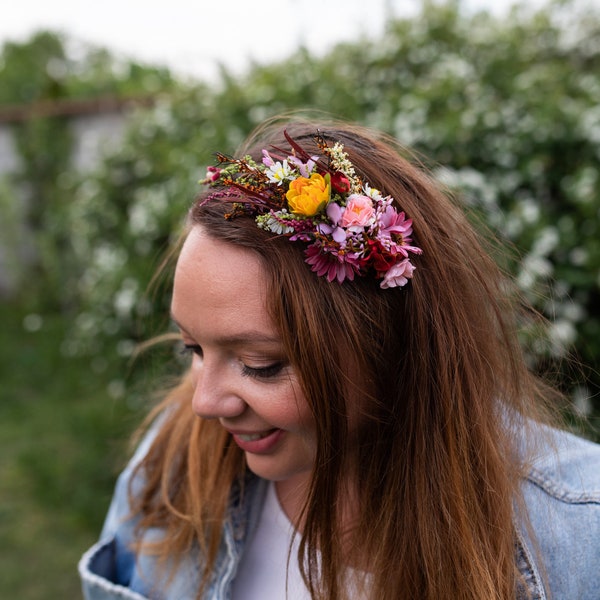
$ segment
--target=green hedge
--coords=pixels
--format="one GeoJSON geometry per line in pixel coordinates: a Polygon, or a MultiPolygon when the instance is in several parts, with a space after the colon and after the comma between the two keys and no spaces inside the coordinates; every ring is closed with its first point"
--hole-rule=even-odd
{"type": "MultiPolygon", "coordinates": [[[[163,73],[155,107],[133,119],[121,149],[104,159],[96,172],[82,177],[63,168],[54,188],[40,192],[49,198],[39,238],[47,264],[41,265],[49,284],[43,296],[73,313],[74,328],[66,352],[99,355],[114,351],[126,358],[135,344],[166,325],[163,315],[168,302],[168,291],[149,296],[145,290],[162,254],[172,241],[214,150],[233,151],[238,142],[265,117],[293,109],[314,109],[383,129],[423,155],[441,182],[462,199],[467,210],[486,221],[520,256],[512,266],[521,288],[552,321],[547,337],[532,347],[532,360],[537,366],[551,364],[561,372],[563,386],[573,394],[577,411],[590,413],[590,395],[600,391],[600,379],[594,371],[600,349],[600,236],[598,232],[600,136],[600,14],[568,1],[533,10],[521,5],[503,20],[485,13],[465,14],[456,2],[428,3],[418,17],[390,21],[380,39],[363,39],[336,47],[321,59],[302,49],[286,60],[252,68],[244,77],[234,77],[224,69],[218,85],[180,83],[163,73]],[[573,378],[558,362],[572,351],[587,367],[588,383],[573,378]]],[[[42,128],[40,147],[47,146],[49,133],[42,128]]]]}

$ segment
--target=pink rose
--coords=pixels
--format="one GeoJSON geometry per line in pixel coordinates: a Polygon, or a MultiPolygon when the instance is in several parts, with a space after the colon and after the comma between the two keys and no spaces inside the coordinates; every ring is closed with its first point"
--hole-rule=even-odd
{"type": "Polygon", "coordinates": [[[348,199],[345,210],[340,221],[340,225],[344,227],[363,227],[369,224],[369,221],[373,218],[374,214],[373,202],[370,197],[356,194],[352,194],[348,199]]]}

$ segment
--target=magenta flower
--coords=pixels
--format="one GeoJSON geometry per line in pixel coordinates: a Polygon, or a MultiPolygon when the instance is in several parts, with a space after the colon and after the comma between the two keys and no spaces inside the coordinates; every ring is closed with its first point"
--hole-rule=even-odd
{"type": "Polygon", "coordinates": [[[206,177],[205,178],[205,182],[209,183],[210,182],[216,182],[220,177],[221,173],[221,169],[217,167],[213,166],[209,166],[207,169],[206,177]]]}
{"type": "Polygon", "coordinates": [[[359,265],[352,256],[348,254],[341,256],[331,252],[324,252],[322,248],[317,242],[309,246],[305,251],[305,262],[310,265],[313,272],[320,276],[325,276],[329,282],[336,280],[341,283],[346,279],[353,281],[355,273],[359,272],[359,265]]]}
{"type": "Polygon", "coordinates": [[[380,226],[380,235],[391,237],[392,234],[398,234],[406,238],[412,234],[412,219],[405,219],[405,214],[403,211],[398,213],[393,206],[389,205],[380,214],[379,218],[380,226]]]}

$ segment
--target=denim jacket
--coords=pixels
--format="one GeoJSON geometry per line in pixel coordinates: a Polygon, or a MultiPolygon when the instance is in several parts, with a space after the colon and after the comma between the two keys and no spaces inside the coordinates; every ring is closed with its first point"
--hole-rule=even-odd
{"type": "MultiPolygon", "coordinates": [[[[551,431],[545,444],[530,458],[528,472],[523,481],[524,505],[529,519],[530,527],[522,527],[522,519],[516,518],[516,561],[532,600],[600,600],[600,446],[564,432],[551,431]]],[[[120,476],[99,542],[84,554],[79,564],[85,600],[194,600],[200,583],[202,559],[198,550],[194,550],[179,564],[173,577],[162,580],[160,574],[169,570],[158,570],[155,557],[144,554],[136,556],[130,547],[136,518],[129,518],[128,487],[134,467],[147,451],[153,437],[151,432],[142,443],[130,463],[120,476]]],[[[243,498],[235,488],[231,494],[228,514],[215,567],[204,598],[208,600],[230,600],[231,588],[246,540],[257,522],[268,483],[252,475],[246,483],[243,498]]],[[[146,530],[142,541],[157,539],[161,536],[161,530],[146,530]]],[[[516,593],[516,599],[529,597],[521,588],[516,593]]]]}

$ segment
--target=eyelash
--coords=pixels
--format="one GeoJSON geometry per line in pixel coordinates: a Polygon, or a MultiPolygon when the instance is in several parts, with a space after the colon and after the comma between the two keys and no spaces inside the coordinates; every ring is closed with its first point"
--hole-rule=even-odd
{"type": "Polygon", "coordinates": [[[194,344],[184,344],[180,351],[180,354],[183,355],[195,354],[201,357],[203,356],[202,348],[198,345],[194,344]]]}
{"type": "Polygon", "coordinates": [[[274,378],[280,373],[283,368],[284,364],[281,362],[277,362],[267,366],[258,368],[249,367],[246,365],[242,365],[242,375],[245,376],[257,379],[261,379],[265,380],[274,378]]]}
{"type": "MultiPolygon", "coordinates": [[[[265,380],[271,379],[277,376],[282,370],[284,366],[283,362],[279,361],[264,367],[250,367],[242,363],[242,376],[265,380]]],[[[198,356],[202,358],[203,354],[202,349],[199,345],[193,344],[185,344],[181,350],[182,355],[196,354],[198,356]]]]}

